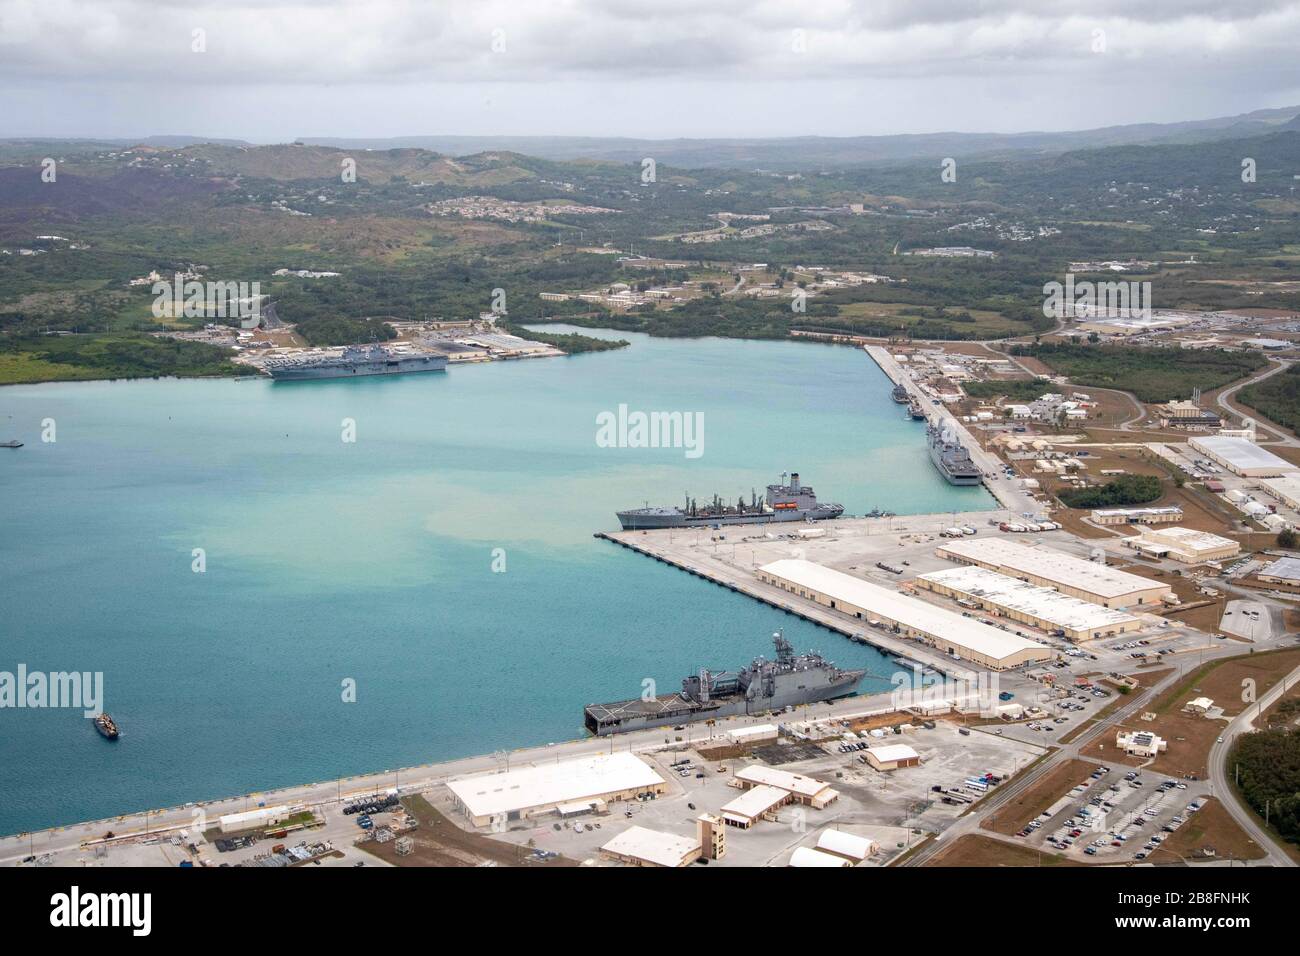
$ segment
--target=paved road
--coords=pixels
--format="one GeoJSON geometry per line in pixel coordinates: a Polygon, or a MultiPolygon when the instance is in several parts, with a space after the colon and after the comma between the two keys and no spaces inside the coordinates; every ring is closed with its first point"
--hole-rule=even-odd
{"type": "Polygon", "coordinates": [[[1275,362],[1270,359],[1271,367],[1259,374],[1237,383],[1223,390],[1217,397],[1217,404],[1225,411],[1233,415],[1250,417],[1256,421],[1258,429],[1273,435],[1277,443],[1300,448],[1300,440],[1288,434],[1280,428],[1261,423],[1259,414],[1248,408],[1238,408],[1232,405],[1230,400],[1241,388],[1276,375],[1288,368],[1293,363],[1282,361],[1275,362]]]}
{"type": "Polygon", "coordinates": [[[1211,748],[1208,763],[1211,791],[1235,820],[1267,854],[1266,863],[1277,866],[1296,866],[1296,861],[1279,847],[1274,837],[1258,823],[1254,814],[1241,799],[1230,781],[1227,757],[1236,738],[1242,734],[1254,731],[1254,720],[1283,695],[1288,687],[1293,687],[1300,678],[1300,667],[1297,667],[1259,699],[1256,705],[1249,707],[1229,723],[1217,742],[1211,748]]]}
{"type": "MultiPolygon", "coordinates": [[[[975,833],[989,835],[990,831],[981,829],[981,824],[1062,764],[1077,758],[1082,750],[1104,733],[1113,732],[1114,726],[1137,713],[1162,692],[1183,678],[1187,669],[1197,664],[1189,661],[1172,673],[1156,683],[1135,693],[1099,724],[1087,730],[1029,771],[999,788],[988,798],[977,805],[977,809],[963,818],[906,860],[904,866],[923,866],[962,836],[975,833]]],[[[1225,650],[1214,656],[1233,656],[1234,651],[1225,650]]]]}

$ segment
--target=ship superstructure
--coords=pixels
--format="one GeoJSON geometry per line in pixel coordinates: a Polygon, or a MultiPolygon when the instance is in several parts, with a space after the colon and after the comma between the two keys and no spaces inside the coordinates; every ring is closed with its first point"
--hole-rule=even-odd
{"type": "Polygon", "coordinates": [[[277,381],[337,378],[445,370],[447,363],[447,357],[439,353],[396,349],[380,345],[349,346],[338,352],[333,350],[267,359],[263,365],[266,372],[277,381]]]}
{"type": "Polygon", "coordinates": [[[939,471],[949,483],[960,486],[981,484],[984,476],[966,448],[957,438],[950,426],[944,427],[931,423],[927,429],[927,440],[931,459],[939,471]]]}
{"type": "Polygon", "coordinates": [[[827,701],[853,694],[866,671],[841,669],[815,652],[795,654],[792,646],[779,631],[773,635],[776,653],[775,661],[759,656],[747,667],[735,672],[703,670],[683,680],[681,693],[586,706],[584,713],[584,724],[590,733],[600,736],[671,724],[741,715],[754,715],[809,703],[827,701]]]}
{"type": "Polygon", "coordinates": [[[716,496],[702,505],[688,495],[682,507],[666,506],[650,506],[616,512],[623,530],[641,530],[684,527],[834,519],[842,515],[845,507],[836,503],[819,503],[812,487],[802,484],[798,473],[782,474],[780,483],[768,485],[761,501],[753,491],[748,502],[742,497],[733,505],[716,496]]]}

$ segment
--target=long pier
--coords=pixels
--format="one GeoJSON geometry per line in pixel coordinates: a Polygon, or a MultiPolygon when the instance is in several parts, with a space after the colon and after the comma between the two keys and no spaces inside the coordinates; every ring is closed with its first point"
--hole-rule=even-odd
{"type": "Polygon", "coordinates": [[[966,448],[983,474],[983,485],[1003,507],[1017,515],[1035,514],[1043,511],[1043,506],[1027,492],[1015,486],[1015,481],[1001,478],[1002,466],[997,457],[984,450],[962,423],[945,408],[923,392],[886,348],[876,345],[865,345],[864,350],[876,363],[891,382],[904,388],[912,398],[926,410],[927,417],[937,425],[951,429],[966,448]]]}
{"type": "MultiPolygon", "coordinates": [[[[914,662],[920,667],[934,670],[958,679],[972,679],[974,673],[968,664],[937,653],[919,642],[909,640],[866,626],[864,622],[812,604],[798,608],[788,603],[789,594],[760,581],[752,572],[686,547],[676,548],[668,531],[649,532],[597,532],[593,536],[613,543],[644,556],[758,601],[842,635],[857,643],[871,646],[887,654],[898,656],[914,662]]],[[[951,522],[952,515],[935,516],[940,520],[951,522]]]]}

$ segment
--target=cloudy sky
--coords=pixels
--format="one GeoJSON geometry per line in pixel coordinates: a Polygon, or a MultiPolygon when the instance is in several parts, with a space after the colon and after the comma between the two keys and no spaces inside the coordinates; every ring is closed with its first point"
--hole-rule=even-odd
{"type": "Polygon", "coordinates": [[[432,134],[599,135],[666,137],[853,135],[901,132],[1063,130],[1137,122],[1195,119],[1300,103],[1300,0],[597,0],[0,0],[0,136],[132,136],[190,134],[270,142],[302,136],[390,136],[432,134]]]}

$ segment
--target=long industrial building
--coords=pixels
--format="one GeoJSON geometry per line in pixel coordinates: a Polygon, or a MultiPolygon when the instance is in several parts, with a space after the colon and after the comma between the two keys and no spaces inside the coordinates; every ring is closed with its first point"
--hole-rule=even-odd
{"type": "Polygon", "coordinates": [[[1143,625],[1138,618],[1124,611],[1101,606],[1047,587],[1034,584],[977,566],[967,566],[921,575],[916,579],[917,585],[975,608],[990,610],[1017,622],[1048,631],[1059,631],[1071,641],[1084,641],[1113,636],[1140,629],[1143,625]]]}
{"type": "Polygon", "coordinates": [[[997,670],[1050,659],[1053,651],[1041,644],[980,623],[957,613],[830,568],[800,559],[782,559],[759,568],[758,576],[761,581],[878,626],[894,629],[905,636],[917,638],[951,656],[997,670]]]}
{"type": "Polygon", "coordinates": [[[1286,474],[1278,477],[1261,479],[1258,483],[1262,490],[1288,507],[1300,510],[1300,474],[1286,474]]]}
{"type": "Polygon", "coordinates": [[[518,820],[553,812],[584,809],[600,811],[610,801],[631,799],[646,793],[662,794],[668,788],[660,774],[632,753],[615,752],[609,754],[521,768],[501,773],[483,774],[451,781],[447,785],[457,805],[477,827],[489,825],[495,819],[518,820]]]}
{"type": "Polygon", "coordinates": [[[1244,438],[1212,436],[1190,438],[1189,444],[1192,448],[1235,474],[1245,477],[1274,477],[1297,471],[1297,466],[1244,438]]]}
{"type": "Polygon", "coordinates": [[[1027,546],[998,536],[946,542],[935,551],[937,555],[946,559],[983,568],[1057,590],[1063,593],[1109,608],[1122,608],[1158,605],[1167,598],[1173,600],[1173,593],[1166,585],[1095,562],[1074,557],[1054,550],[1027,546]]]}
{"type": "Polygon", "coordinates": [[[1185,527],[1171,527],[1159,529],[1145,529],[1140,534],[1123,540],[1126,545],[1154,557],[1165,557],[1188,564],[1226,560],[1240,553],[1241,547],[1237,541],[1207,532],[1185,527]]]}

